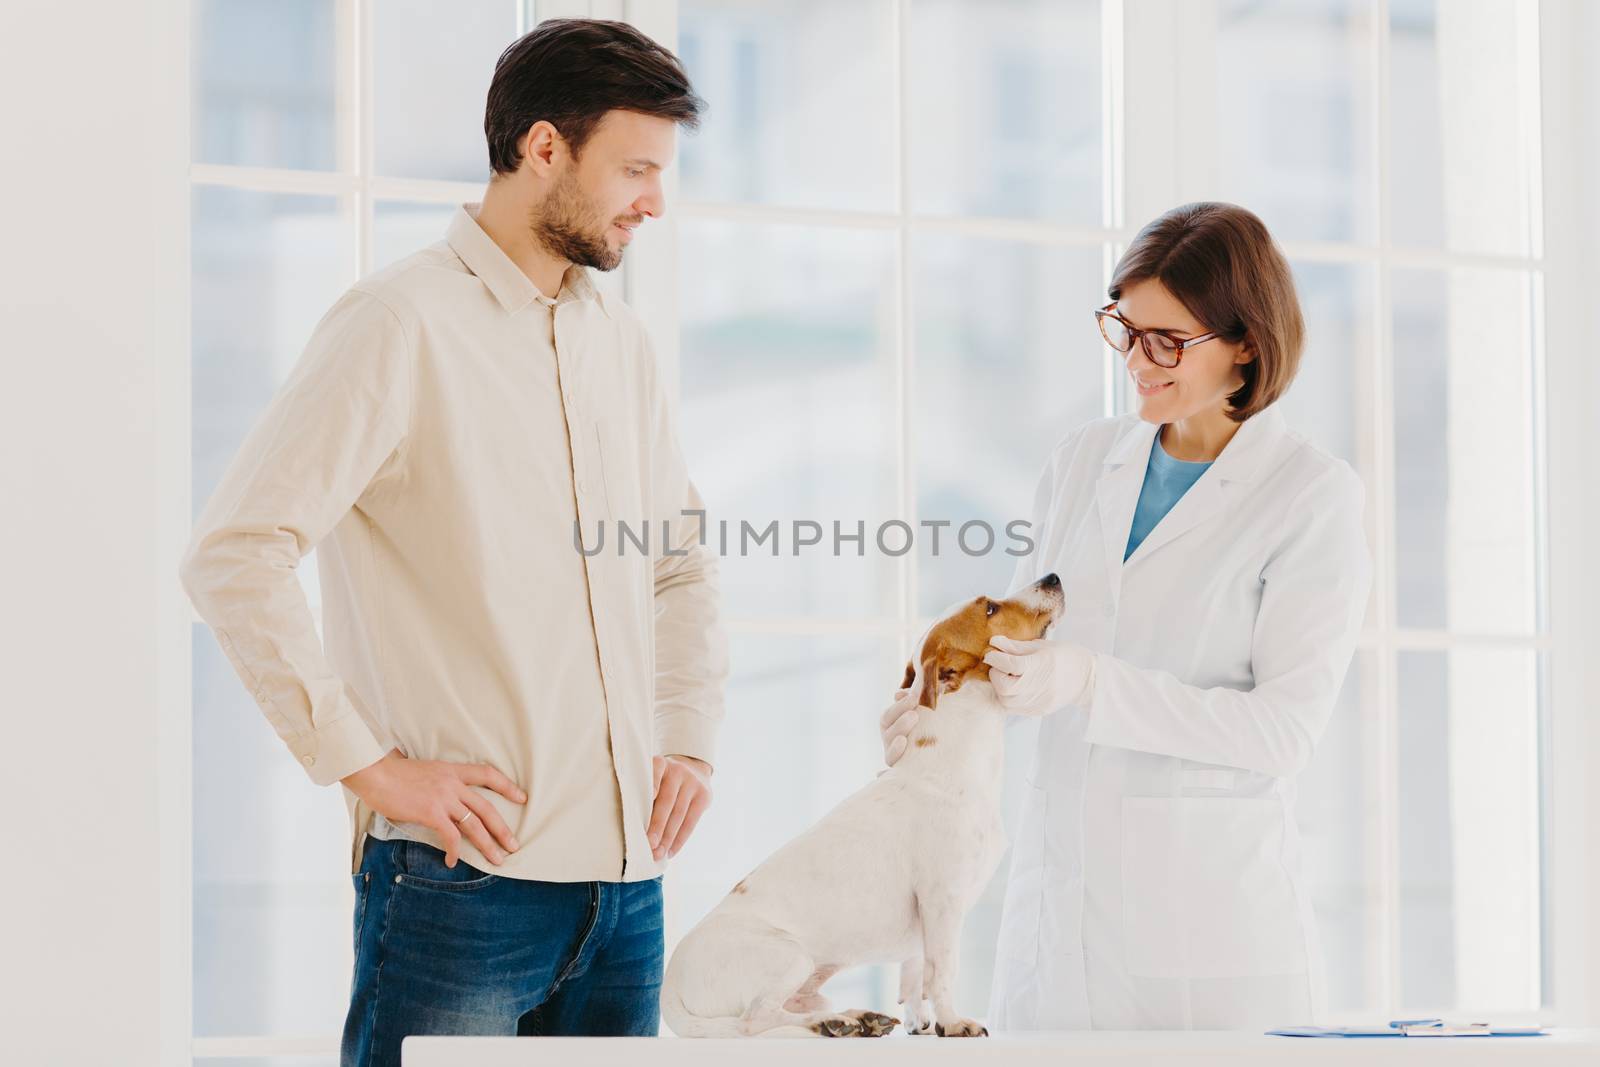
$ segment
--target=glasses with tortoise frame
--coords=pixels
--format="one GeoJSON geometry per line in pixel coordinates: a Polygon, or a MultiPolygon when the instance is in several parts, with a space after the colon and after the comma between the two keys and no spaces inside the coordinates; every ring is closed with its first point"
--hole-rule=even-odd
{"type": "Polygon", "coordinates": [[[1178,367],[1185,349],[1222,335],[1217,330],[1194,337],[1182,339],[1171,336],[1167,331],[1138,329],[1115,313],[1116,303],[1114,302],[1094,312],[1103,337],[1114,350],[1125,354],[1130,352],[1135,341],[1140,342],[1146,355],[1156,365],[1166,369],[1178,367]]]}

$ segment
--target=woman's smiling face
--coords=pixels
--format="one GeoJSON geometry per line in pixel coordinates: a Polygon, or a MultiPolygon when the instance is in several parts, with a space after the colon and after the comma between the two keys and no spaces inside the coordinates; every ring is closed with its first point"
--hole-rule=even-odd
{"type": "MultiPolygon", "coordinates": [[[[1138,415],[1148,422],[1165,425],[1226,408],[1227,398],[1244,384],[1239,366],[1253,359],[1247,342],[1232,343],[1218,336],[1184,350],[1178,367],[1164,368],[1151,361],[1139,342],[1125,355],[1127,371],[1135,388],[1138,415]]],[[[1125,285],[1114,311],[1135,328],[1167,331],[1180,340],[1199,336],[1214,328],[1198,322],[1185,306],[1157,279],[1149,278],[1125,285]]]]}

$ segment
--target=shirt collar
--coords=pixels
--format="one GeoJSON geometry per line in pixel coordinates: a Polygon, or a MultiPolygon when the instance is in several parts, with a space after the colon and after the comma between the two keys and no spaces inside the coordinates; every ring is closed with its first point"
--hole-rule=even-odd
{"type": "Polygon", "coordinates": [[[517,312],[534,302],[559,305],[570,300],[593,300],[608,318],[613,314],[606,299],[594,283],[587,269],[574,264],[565,272],[561,291],[554,301],[549,300],[483,229],[477,220],[481,202],[461,204],[447,227],[446,240],[470,271],[481,280],[508,314],[517,312]]]}
{"type": "MultiPolygon", "coordinates": [[[[1213,464],[1217,477],[1229,480],[1251,481],[1269,457],[1286,430],[1282,414],[1274,403],[1242,423],[1213,464]]],[[[1134,425],[1125,430],[1109,451],[1104,461],[1105,466],[1115,466],[1149,455],[1158,426],[1133,416],[1134,425]]]]}

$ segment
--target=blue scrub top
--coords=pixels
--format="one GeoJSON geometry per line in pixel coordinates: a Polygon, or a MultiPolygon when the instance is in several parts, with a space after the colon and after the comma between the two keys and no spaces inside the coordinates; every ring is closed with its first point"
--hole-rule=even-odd
{"type": "Polygon", "coordinates": [[[1200,477],[1212,462],[1192,462],[1175,459],[1166,453],[1161,443],[1161,434],[1158,430],[1154,440],[1144,481],[1136,508],[1124,557],[1125,562],[1164,516],[1200,477]]]}

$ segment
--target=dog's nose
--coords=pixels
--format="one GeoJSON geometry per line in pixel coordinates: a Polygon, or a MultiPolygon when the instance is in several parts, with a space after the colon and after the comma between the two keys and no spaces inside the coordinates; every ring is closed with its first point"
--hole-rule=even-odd
{"type": "Polygon", "coordinates": [[[1059,586],[1060,582],[1058,576],[1053,572],[1043,577],[1040,581],[1041,586],[1048,588],[1059,586]]]}

